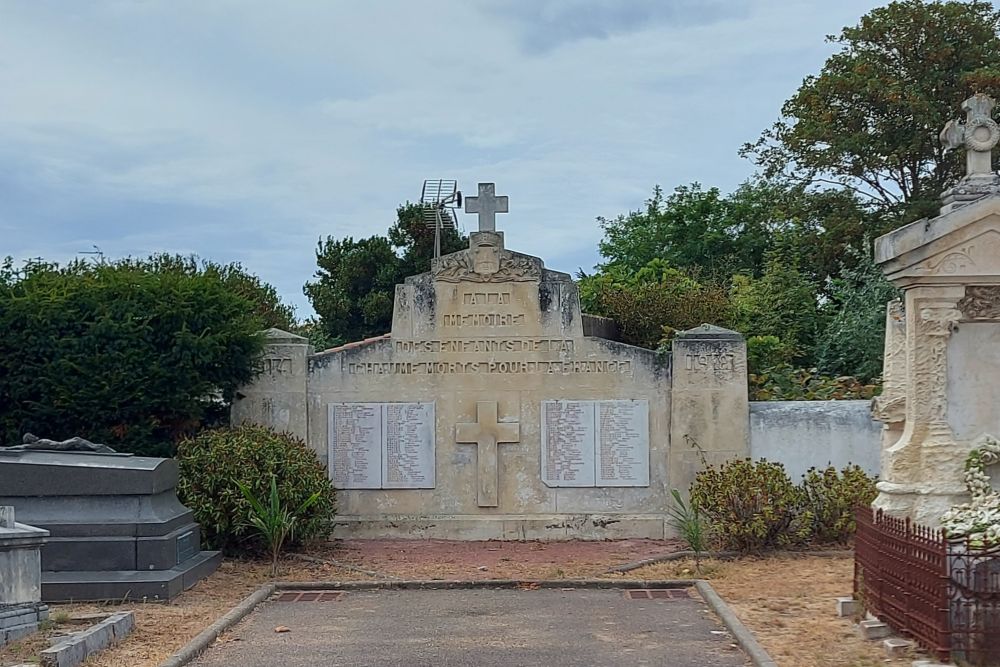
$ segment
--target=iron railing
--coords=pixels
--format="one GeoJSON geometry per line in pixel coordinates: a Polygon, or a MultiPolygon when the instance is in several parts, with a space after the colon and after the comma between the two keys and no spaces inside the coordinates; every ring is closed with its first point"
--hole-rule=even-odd
{"type": "Polygon", "coordinates": [[[896,631],[911,638],[941,661],[949,660],[976,667],[1000,667],[1000,544],[987,549],[966,539],[947,539],[941,532],[861,507],[856,510],[857,530],[855,548],[854,591],[866,611],[887,623],[896,631]]]}
{"type": "Polygon", "coordinates": [[[866,611],[884,621],[899,633],[909,636],[941,661],[950,659],[951,640],[949,618],[948,545],[941,532],[911,523],[908,519],[895,518],[861,506],[856,512],[857,528],[855,547],[854,590],[866,611]]]}

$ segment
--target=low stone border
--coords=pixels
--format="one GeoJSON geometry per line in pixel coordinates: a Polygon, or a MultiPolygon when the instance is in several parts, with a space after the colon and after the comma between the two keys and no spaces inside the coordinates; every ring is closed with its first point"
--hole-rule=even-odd
{"type": "Polygon", "coordinates": [[[237,623],[270,597],[278,590],[278,584],[270,583],[262,586],[199,634],[172,656],[162,663],[160,667],[180,667],[192,661],[208,648],[217,638],[220,634],[237,623]]]}
{"type": "Polygon", "coordinates": [[[209,648],[221,634],[238,623],[277,592],[288,590],[342,590],[347,591],[402,590],[479,589],[489,588],[512,589],[527,587],[546,589],[578,588],[603,589],[695,588],[710,608],[715,612],[756,667],[778,667],[747,629],[706,580],[633,580],[587,579],[543,580],[519,579],[498,580],[407,580],[360,582],[356,581],[335,582],[276,582],[263,585],[162,663],[159,667],[183,667],[209,648]]]}
{"type": "Polygon", "coordinates": [[[82,631],[71,634],[48,649],[40,651],[41,667],[75,667],[83,662],[90,656],[125,638],[135,629],[135,617],[132,611],[113,613],[100,622],[82,631]]]}
{"type": "Polygon", "coordinates": [[[752,634],[706,580],[696,580],[695,586],[699,593],[705,601],[719,617],[741,647],[746,653],[756,667],[778,667],[752,634]]]}
{"type": "MultiPolygon", "coordinates": [[[[604,571],[604,574],[624,573],[655,564],[696,557],[694,551],[687,550],[672,552],[666,554],[628,563],[610,568],[604,571]]],[[[854,552],[850,550],[823,550],[821,551],[793,551],[771,552],[767,555],[780,555],[818,557],[853,557],[854,552]]],[[[701,559],[712,559],[727,560],[746,555],[739,552],[729,551],[714,551],[710,552],[702,552],[701,559]]]]}

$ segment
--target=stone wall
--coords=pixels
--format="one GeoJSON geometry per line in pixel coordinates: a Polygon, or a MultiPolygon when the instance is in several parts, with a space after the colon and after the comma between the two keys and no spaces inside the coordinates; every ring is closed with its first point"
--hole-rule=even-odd
{"type": "Polygon", "coordinates": [[[750,427],[750,453],[753,459],[763,458],[782,463],[793,481],[797,482],[810,467],[824,467],[830,463],[839,469],[850,463],[858,464],[870,475],[878,475],[880,466],[879,460],[881,424],[872,418],[869,400],[846,401],[781,401],[751,402],[749,411],[750,427]]]}

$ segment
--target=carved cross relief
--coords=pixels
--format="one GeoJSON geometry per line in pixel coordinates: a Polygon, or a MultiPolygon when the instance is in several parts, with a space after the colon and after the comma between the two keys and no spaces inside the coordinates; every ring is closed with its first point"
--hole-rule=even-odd
{"type": "Polygon", "coordinates": [[[461,423],[456,426],[456,442],[460,444],[477,444],[477,467],[478,507],[497,507],[499,503],[498,496],[498,444],[515,443],[520,441],[519,422],[498,422],[498,405],[496,401],[481,401],[476,403],[477,423],[461,423]]]}

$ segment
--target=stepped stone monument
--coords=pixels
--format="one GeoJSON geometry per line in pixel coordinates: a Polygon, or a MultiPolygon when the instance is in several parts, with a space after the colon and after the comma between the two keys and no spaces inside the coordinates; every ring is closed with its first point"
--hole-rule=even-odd
{"type": "Polygon", "coordinates": [[[995,404],[1000,393],[1000,178],[993,172],[991,152],[1000,138],[1000,129],[991,118],[994,101],[981,93],[962,103],[967,115],[965,123],[949,122],[940,137],[948,148],[965,147],[967,175],[942,195],[943,205],[939,217],[919,220],[875,240],[875,255],[889,279],[904,290],[902,301],[888,304],[883,393],[874,403],[874,415],[884,422],[881,482],[875,506],[897,516],[908,517],[928,525],[938,525],[944,510],[969,499],[963,478],[965,458],[985,436],[1000,437],[1000,412],[995,404]]]}
{"type": "Polygon", "coordinates": [[[41,599],[47,601],[128,599],[169,600],[215,570],[222,559],[220,553],[201,551],[199,527],[175,495],[179,467],[174,460],[89,451],[55,451],[17,448],[0,449],[0,506],[13,506],[19,518],[52,534],[41,553],[41,599]]]}
{"type": "MultiPolygon", "coordinates": [[[[507,199],[496,195],[493,184],[480,184],[479,196],[466,198],[467,210],[480,215],[480,229],[470,235],[470,248],[435,259],[429,272],[408,278],[396,290],[391,334],[314,354],[305,339],[273,329],[259,379],[241,391],[233,408],[233,423],[258,422],[301,436],[328,465],[331,479],[340,491],[336,535],[366,537],[433,537],[457,539],[596,539],[626,537],[663,538],[670,530],[666,522],[670,488],[687,489],[694,471],[689,452],[670,449],[670,362],[652,351],[585,334],[578,290],[570,275],[546,269],[541,259],[509,250],[494,216],[509,209],[507,199]]],[[[703,372],[717,379],[706,400],[726,382],[743,383],[743,408],[725,419],[744,420],[737,436],[721,445],[715,441],[703,443],[710,458],[719,445],[730,455],[747,455],[745,348],[714,330],[703,345],[692,345],[692,380],[703,372]]]]}

